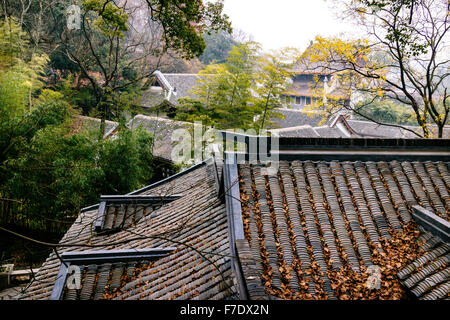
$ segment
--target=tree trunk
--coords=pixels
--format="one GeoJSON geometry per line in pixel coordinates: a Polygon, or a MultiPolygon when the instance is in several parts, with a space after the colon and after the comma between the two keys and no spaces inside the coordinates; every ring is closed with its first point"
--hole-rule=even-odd
{"type": "Polygon", "coordinates": [[[260,131],[264,128],[264,124],[267,111],[268,107],[269,100],[270,96],[270,92],[269,95],[268,94],[264,110],[263,117],[259,131],[260,131]]]}

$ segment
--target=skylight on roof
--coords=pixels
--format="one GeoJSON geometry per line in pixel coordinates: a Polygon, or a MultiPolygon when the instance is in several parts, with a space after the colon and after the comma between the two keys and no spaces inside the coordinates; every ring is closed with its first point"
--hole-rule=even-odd
{"type": "Polygon", "coordinates": [[[166,256],[176,249],[175,247],[170,247],[166,248],[139,249],[129,250],[104,250],[100,251],[66,252],[61,255],[62,262],[60,268],[51,296],[50,300],[75,300],[104,299],[105,295],[110,294],[121,287],[122,283],[131,280],[139,268],[143,268],[153,261],[166,256]]]}
{"type": "Polygon", "coordinates": [[[128,227],[135,224],[144,216],[149,214],[160,207],[175,200],[179,199],[182,195],[159,196],[147,195],[102,195],[101,197],[96,220],[94,224],[95,231],[98,233],[102,232],[107,233],[117,231],[128,227]]]}

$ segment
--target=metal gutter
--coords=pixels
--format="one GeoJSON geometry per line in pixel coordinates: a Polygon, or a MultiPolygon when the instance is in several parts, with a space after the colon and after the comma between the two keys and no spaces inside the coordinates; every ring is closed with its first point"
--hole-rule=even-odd
{"type": "Polygon", "coordinates": [[[432,234],[438,237],[445,242],[450,243],[450,223],[437,215],[422,207],[418,205],[412,206],[413,210],[412,214],[416,222],[432,234]]]}
{"type": "Polygon", "coordinates": [[[97,217],[94,223],[94,228],[96,232],[102,231],[104,224],[105,216],[105,212],[108,204],[148,204],[161,205],[169,203],[178,199],[182,197],[181,193],[176,195],[164,196],[142,195],[102,195],[100,198],[100,202],[97,214],[97,217]]]}
{"type": "Polygon", "coordinates": [[[226,153],[223,168],[223,176],[226,208],[227,216],[229,239],[231,254],[231,264],[232,270],[235,276],[236,283],[240,299],[245,300],[249,299],[244,277],[239,262],[236,246],[236,240],[245,240],[240,199],[239,180],[238,171],[234,153],[226,153]]]}
{"type": "Polygon", "coordinates": [[[103,250],[95,251],[73,252],[66,252],[61,255],[61,263],[57,278],[54,285],[50,299],[51,300],[61,300],[66,282],[68,269],[72,265],[97,264],[107,263],[149,260],[155,259],[167,256],[177,248],[174,247],[169,247],[165,248],[138,249],[124,250],[103,250]]]}

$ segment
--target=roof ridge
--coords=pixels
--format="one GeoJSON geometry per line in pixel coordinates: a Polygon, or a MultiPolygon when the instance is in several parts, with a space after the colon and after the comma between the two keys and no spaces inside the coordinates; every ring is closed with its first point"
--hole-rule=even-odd
{"type": "Polygon", "coordinates": [[[270,129],[271,132],[276,132],[289,131],[295,129],[312,128],[314,128],[311,125],[307,124],[303,125],[291,127],[281,128],[274,129],[270,129]]]}
{"type": "Polygon", "coordinates": [[[199,74],[197,73],[161,73],[164,75],[172,75],[187,76],[191,76],[191,75],[195,76],[199,76],[199,74]]]}
{"type": "Polygon", "coordinates": [[[190,122],[175,120],[167,118],[153,116],[149,116],[142,114],[138,114],[130,120],[129,124],[138,117],[147,119],[160,120],[166,122],[178,123],[181,124],[194,125],[194,123],[190,122]]]}

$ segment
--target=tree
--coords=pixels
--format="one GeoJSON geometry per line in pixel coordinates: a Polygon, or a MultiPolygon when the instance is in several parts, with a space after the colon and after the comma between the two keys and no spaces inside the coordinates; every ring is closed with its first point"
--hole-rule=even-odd
{"type": "Polygon", "coordinates": [[[103,137],[106,117],[112,117],[112,110],[120,104],[119,96],[128,90],[135,91],[142,87],[142,82],[158,68],[161,58],[168,54],[174,54],[189,59],[200,55],[206,46],[202,35],[205,31],[212,32],[223,30],[232,31],[227,16],[222,14],[223,4],[220,0],[214,3],[208,2],[204,4],[202,0],[183,1],[179,0],[138,0],[134,1],[82,0],[76,3],[80,8],[80,26],[67,24],[67,9],[72,3],[68,0],[24,0],[20,3],[10,0],[4,0],[3,5],[3,15],[18,17],[22,25],[30,34],[37,33],[32,39],[37,48],[53,53],[51,66],[58,68],[66,68],[77,73],[77,90],[82,82],[89,87],[88,92],[94,96],[93,108],[99,111],[102,122],[99,137],[103,137]],[[147,20],[140,19],[143,16],[149,16],[147,20]]]}
{"type": "Polygon", "coordinates": [[[259,130],[263,129],[267,124],[267,120],[280,114],[272,111],[275,107],[281,105],[280,95],[285,91],[291,77],[292,77],[292,73],[288,71],[294,64],[296,59],[295,57],[298,55],[297,50],[291,48],[287,48],[276,54],[267,54],[261,57],[259,64],[259,69],[256,76],[255,96],[253,100],[253,104],[261,115],[260,119],[259,130]]]}
{"type": "Polygon", "coordinates": [[[377,100],[362,101],[354,106],[354,109],[358,111],[358,114],[354,117],[361,120],[372,119],[380,123],[406,125],[413,126],[417,124],[412,109],[399,104],[392,101],[375,99],[377,100]]]}
{"type": "Polygon", "coordinates": [[[163,37],[167,48],[172,48],[182,54],[187,58],[201,55],[205,48],[205,41],[202,36],[204,32],[216,32],[220,30],[224,30],[231,33],[231,25],[228,19],[228,15],[222,14],[223,8],[223,0],[203,3],[203,0],[174,0],[170,1],[164,0],[146,0],[150,10],[151,19],[160,23],[163,29],[163,37]]]}
{"type": "MultiPolygon", "coordinates": [[[[315,42],[306,50],[305,55],[312,69],[321,69],[335,76],[344,92],[340,93],[342,97],[359,95],[364,99],[376,99],[377,96],[396,101],[412,109],[417,123],[422,129],[424,138],[432,137],[430,124],[437,128],[437,136],[441,138],[450,113],[449,94],[447,86],[450,73],[448,71],[450,63],[448,47],[449,26],[448,1],[440,0],[358,0],[345,2],[346,6],[345,12],[366,31],[367,39],[351,40],[317,37],[315,42]]],[[[339,96],[329,99],[326,92],[322,92],[325,98],[323,103],[319,101],[318,108],[334,110],[345,108],[350,109],[350,106],[345,106],[339,96]]]]}
{"type": "Polygon", "coordinates": [[[255,42],[248,42],[234,47],[230,50],[224,63],[208,65],[200,72],[200,76],[192,92],[196,97],[195,99],[189,98],[179,99],[177,107],[176,119],[184,121],[201,121],[208,126],[214,126],[219,129],[242,128],[262,129],[269,123],[268,119],[280,115],[272,111],[275,107],[280,105],[280,94],[285,90],[291,75],[289,71],[298,55],[297,49],[287,48],[277,53],[260,55],[260,45],[255,42]]]}
{"type": "Polygon", "coordinates": [[[232,47],[238,45],[231,35],[224,31],[220,31],[218,32],[209,34],[205,33],[204,37],[206,46],[204,52],[200,57],[200,61],[206,65],[213,63],[224,63],[228,56],[228,52],[230,51],[232,47]]]}
{"type": "Polygon", "coordinates": [[[153,160],[150,147],[152,143],[152,136],[144,130],[134,130],[122,129],[116,139],[98,142],[90,138],[89,133],[82,133],[74,134],[71,124],[71,118],[67,118],[64,125],[59,124],[47,126],[36,133],[17,158],[9,160],[5,168],[11,172],[10,177],[3,186],[4,193],[8,198],[20,200],[29,219],[38,219],[43,216],[49,219],[64,220],[75,218],[81,207],[97,202],[99,194],[124,194],[150,183],[153,173],[152,166],[153,160]]]}
{"type": "Polygon", "coordinates": [[[49,221],[72,219],[76,216],[80,208],[95,202],[100,194],[109,193],[124,194],[150,183],[154,173],[153,167],[155,163],[151,151],[153,139],[150,133],[140,129],[131,131],[121,124],[117,137],[113,139],[99,141],[93,137],[99,132],[79,130],[76,121],[78,113],[65,101],[62,93],[43,88],[42,74],[48,60],[45,55],[37,55],[30,46],[18,23],[9,18],[6,22],[0,20],[0,40],[3,44],[14,43],[8,50],[0,50],[0,64],[2,68],[0,75],[0,201],[20,203],[10,216],[23,217],[30,221],[38,222],[42,220],[49,221]]]}
{"type": "Polygon", "coordinates": [[[225,129],[234,127],[247,128],[253,124],[253,117],[255,114],[255,108],[251,103],[252,94],[251,90],[254,85],[255,81],[254,73],[257,62],[260,45],[254,42],[249,42],[232,48],[227,57],[225,63],[208,65],[199,73],[199,80],[191,92],[198,98],[195,100],[183,100],[181,105],[177,107],[179,112],[178,119],[182,119],[184,113],[194,113],[194,118],[202,114],[208,115],[205,119],[210,119],[211,123],[221,129],[225,129]],[[199,114],[192,111],[199,111],[199,114]],[[200,103],[203,107],[198,107],[200,103]]]}
{"type": "Polygon", "coordinates": [[[2,45],[0,51],[0,153],[0,165],[12,154],[14,154],[19,148],[20,141],[34,132],[35,128],[39,127],[41,119],[45,119],[46,113],[45,111],[41,113],[41,109],[35,110],[34,105],[35,96],[43,86],[42,80],[40,81],[44,67],[48,60],[48,58],[45,54],[39,55],[31,53],[26,37],[17,22],[12,19],[0,21],[0,41],[2,45]],[[24,114],[28,114],[31,116],[24,119],[24,114]]]}

